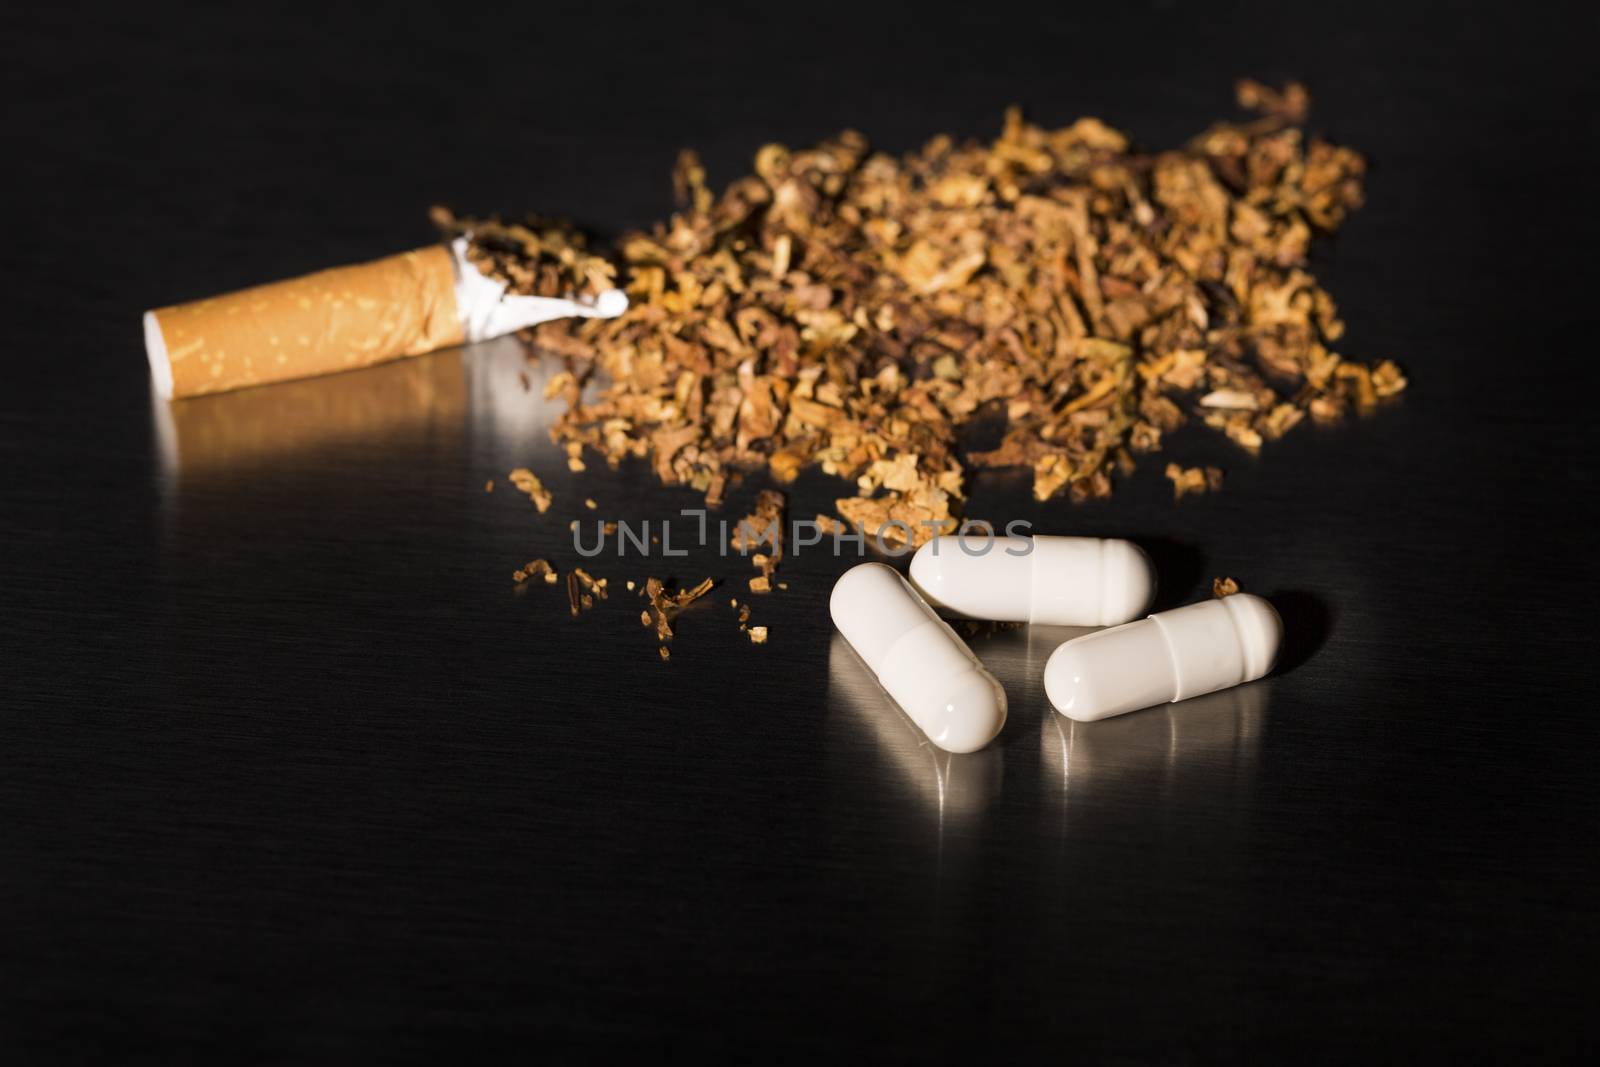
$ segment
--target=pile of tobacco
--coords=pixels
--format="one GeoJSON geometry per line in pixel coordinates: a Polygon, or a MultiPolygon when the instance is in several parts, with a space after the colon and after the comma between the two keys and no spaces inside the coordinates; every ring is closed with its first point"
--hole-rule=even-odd
{"type": "MultiPolygon", "coordinates": [[[[618,247],[630,308],[620,319],[551,322],[530,332],[535,343],[568,359],[546,393],[567,403],[554,432],[574,462],[590,447],[611,463],[642,456],[664,482],[696,487],[716,506],[732,473],[764,468],[780,484],[811,464],[854,482],[858,492],[836,502],[840,516],[871,532],[893,518],[926,539],[929,520],[955,526],[970,469],[1030,467],[1036,497],[1098,498],[1178,426],[1195,417],[1252,453],[1310,417],[1333,421],[1406,387],[1396,365],[1347,362],[1334,348],[1343,331],[1333,300],[1305,267],[1312,235],[1334,230],[1361,201],[1364,158],[1303,131],[1308,98],[1296,84],[1279,91],[1246,81],[1237,96],[1258,118],[1214,125],[1177,151],[1134,151],[1125,135],[1091,118],[1048,131],[1009,111],[997,141],[959,144],[943,135],[903,158],[872,152],[854,131],[803,151],[770,144],[756,154],[753,171],[714,196],[694,154],[683,152],[673,177],[683,210],[649,231],[624,237],[618,247]],[[985,417],[1005,422],[998,448],[963,454],[956,445],[962,425],[985,417]]],[[[607,275],[571,234],[448,219],[473,234],[474,260],[523,292],[563,283],[590,291],[607,275]]],[[[1167,465],[1178,493],[1217,488],[1221,471],[1167,465]]]]}

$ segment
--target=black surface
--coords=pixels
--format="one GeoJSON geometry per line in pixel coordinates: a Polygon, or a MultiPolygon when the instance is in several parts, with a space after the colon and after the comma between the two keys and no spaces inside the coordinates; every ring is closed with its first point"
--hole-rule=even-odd
{"type": "MultiPolygon", "coordinates": [[[[10,201],[0,419],[0,1043],[11,1062],[437,1059],[467,1050],[574,1061],[618,1054],[969,1060],[975,1054],[1125,1061],[1592,1053],[1597,825],[1591,176],[1594,16],[1564,22],[1521,4],[1496,13],[1284,4],[1235,13],[1189,4],[1031,15],[988,4],[945,15],[766,6],[712,17],[681,8],[272,14],[216,9],[171,19],[57,6],[5,14],[7,168],[23,187],[10,201]],[[1197,430],[1173,443],[1179,457],[1223,464],[1226,490],[1175,506],[1154,462],[1099,505],[1033,504],[1020,479],[979,480],[970,510],[1061,531],[1132,536],[1158,552],[1169,604],[1198,596],[1222,573],[1280,600],[1295,644],[1285,671],[1233,695],[1078,729],[1048,709],[1037,676],[1057,634],[1016,635],[979,646],[1012,691],[1012,722],[982,758],[937,762],[831,643],[825,596],[843,562],[804,554],[785,567],[792,589],[757,604],[772,642],[752,649],[733,626],[725,592],[683,618],[671,663],[660,663],[625,594],[573,621],[554,587],[515,593],[508,572],[537,554],[570,565],[569,517],[658,518],[697,502],[633,469],[568,475],[541,429],[550,411],[520,390],[516,344],[213,402],[223,438],[180,414],[176,464],[164,462],[137,325],[142,309],[421,243],[428,204],[563,212],[615,232],[666,212],[673,154],[693,144],[722,183],[767,139],[803,144],[849,124],[896,151],[943,130],[987,137],[1013,100],[1050,125],[1095,113],[1151,145],[1171,144],[1225,113],[1239,74],[1308,81],[1319,127],[1372,157],[1369,204],[1314,260],[1348,319],[1347,353],[1400,360],[1415,384],[1400,403],[1344,428],[1301,430],[1254,461],[1197,430]],[[558,504],[543,520],[503,480],[523,463],[547,475],[558,504]]],[[[747,568],[697,554],[680,563],[596,562],[614,583],[651,572],[742,581],[747,568]]],[[[792,494],[795,515],[824,509],[840,487],[816,475],[792,494]]]]}

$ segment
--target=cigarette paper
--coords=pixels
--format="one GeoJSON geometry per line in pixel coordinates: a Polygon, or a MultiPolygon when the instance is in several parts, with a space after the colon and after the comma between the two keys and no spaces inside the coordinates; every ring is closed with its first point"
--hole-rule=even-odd
{"type": "Polygon", "coordinates": [[[207,299],[144,313],[145,342],[155,388],[164,399],[177,399],[354,369],[506,333],[552,319],[575,315],[612,317],[627,309],[626,296],[613,289],[590,301],[505,294],[505,283],[485,276],[465,260],[466,240],[460,238],[449,247],[432,246],[357,265],[336,268],[207,299]]]}

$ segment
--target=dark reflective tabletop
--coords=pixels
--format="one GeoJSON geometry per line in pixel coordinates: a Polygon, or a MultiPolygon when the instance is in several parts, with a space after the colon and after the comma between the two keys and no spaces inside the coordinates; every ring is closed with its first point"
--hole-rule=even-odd
{"type": "MultiPolygon", "coordinates": [[[[31,183],[4,275],[12,304],[0,402],[0,909],[0,1043],[27,1060],[431,1061],[472,1050],[567,1062],[618,1057],[1189,1060],[1579,1053],[1595,1037],[1586,980],[1596,966],[1595,453],[1584,376],[1592,213],[1568,207],[1561,163],[1595,89],[1562,61],[1567,33],[1523,14],[1438,20],[1265,8],[1237,19],[1161,5],[1038,20],[972,11],[928,25],[851,10],[782,28],[753,13],[700,23],[652,7],[606,22],[602,48],[580,12],[300,26],[214,12],[159,25],[129,13],[86,28],[63,11],[5,16],[25,104],[7,118],[31,183]],[[849,560],[806,549],[783,562],[787,591],[747,597],[749,562],[694,545],[696,493],[660,486],[643,465],[569,471],[540,389],[560,364],[507,339],[341,376],[174,404],[151,403],[137,321],[143,308],[422,243],[427,204],[562,211],[615,231],[667,211],[672,154],[693,143],[722,182],[765,140],[810,141],[849,123],[896,150],[943,129],[987,137],[1013,99],[1054,125],[1090,111],[1163,145],[1226,113],[1234,75],[1305,77],[1325,129],[1373,156],[1368,206],[1313,261],[1349,321],[1348,354],[1400,360],[1415,385],[1398,402],[1339,427],[1304,427],[1252,458],[1199,427],[1176,435],[1173,456],[1227,469],[1222,492],[1174,503],[1157,456],[1100,504],[1035,503],[1024,476],[978,478],[968,512],[1053,532],[1134,538],[1158,563],[1161,608],[1202,598],[1218,575],[1274,600],[1289,629],[1281,670],[1252,686],[1094,724],[1072,724],[1044,700],[1042,664],[1072,630],[1009,630],[972,641],[1009,692],[1010,720],[990,749],[959,757],[929,747],[830,628],[826,596],[849,560]],[[673,522],[682,557],[580,556],[569,521],[673,522]],[[665,664],[623,583],[651,576],[720,585],[682,615],[665,664]],[[510,572],[536,556],[608,578],[611,597],[574,619],[559,586],[516,587],[510,572]],[[556,503],[541,517],[505,476],[525,465],[543,477],[556,503]],[[740,634],[729,597],[751,602],[766,645],[740,634]]],[[[787,490],[792,518],[828,511],[842,484],[813,471],[787,490]]],[[[744,516],[764,482],[748,480],[712,519],[744,516]]]]}

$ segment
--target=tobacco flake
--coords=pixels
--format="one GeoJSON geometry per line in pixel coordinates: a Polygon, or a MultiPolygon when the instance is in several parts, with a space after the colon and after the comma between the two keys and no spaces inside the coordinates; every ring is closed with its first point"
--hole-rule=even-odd
{"type": "Polygon", "coordinates": [[[667,590],[664,581],[655,577],[648,577],[641,593],[649,599],[650,608],[641,613],[641,622],[648,626],[654,626],[658,640],[663,642],[671,640],[674,634],[671,622],[684,608],[710,591],[715,583],[708,577],[692,588],[673,592],[667,590]]]}
{"type": "Polygon", "coordinates": [[[548,561],[542,558],[533,560],[513,572],[513,581],[519,584],[541,577],[547,584],[554,584],[558,579],[556,571],[548,561]]]}
{"type": "Polygon", "coordinates": [[[1222,473],[1220,469],[1213,466],[1184,468],[1175,463],[1169,463],[1165,470],[1165,476],[1174,483],[1174,499],[1180,499],[1189,492],[1199,494],[1220,489],[1222,482],[1222,473]]]}
{"type": "Polygon", "coordinates": [[[752,563],[761,572],[759,577],[751,580],[750,587],[755,592],[770,592],[772,575],[782,558],[784,549],[784,518],[785,498],[782,493],[772,490],[763,490],[759,493],[755,509],[736,524],[731,539],[732,548],[744,554],[764,545],[769,551],[752,554],[752,563]]]}
{"type": "Polygon", "coordinates": [[[530,497],[541,515],[550,507],[553,498],[536,475],[528,468],[518,468],[510,472],[509,479],[516,488],[530,497]]]}

